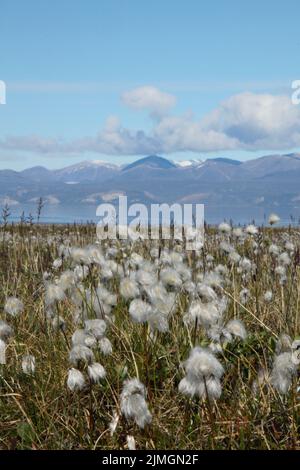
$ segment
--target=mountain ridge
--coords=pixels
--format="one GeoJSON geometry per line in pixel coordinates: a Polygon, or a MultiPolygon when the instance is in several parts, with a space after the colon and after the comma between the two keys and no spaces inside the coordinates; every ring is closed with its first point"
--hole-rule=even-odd
{"type": "Polygon", "coordinates": [[[42,166],[37,166],[20,171],[8,170],[0,170],[0,206],[5,202],[11,202],[15,210],[31,206],[41,197],[45,200],[47,207],[53,207],[54,214],[61,207],[71,207],[79,211],[80,207],[94,211],[95,207],[102,202],[115,200],[119,194],[127,194],[129,202],[138,202],[148,204],[153,202],[180,203],[191,202],[203,203],[208,210],[219,211],[222,215],[227,207],[229,213],[241,208],[252,217],[263,210],[283,211],[290,213],[300,210],[300,153],[268,155],[242,162],[223,157],[212,158],[205,160],[186,160],[183,165],[155,155],[142,158],[128,165],[118,165],[100,161],[86,161],[55,170],[50,170],[42,166]]]}

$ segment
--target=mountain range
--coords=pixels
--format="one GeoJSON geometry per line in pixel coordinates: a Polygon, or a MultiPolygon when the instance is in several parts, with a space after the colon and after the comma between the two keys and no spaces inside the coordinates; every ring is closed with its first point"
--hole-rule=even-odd
{"type": "Polygon", "coordinates": [[[100,161],[86,161],[57,170],[50,170],[40,166],[20,171],[0,170],[0,206],[8,204],[15,215],[25,210],[32,211],[40,196],[45,200],[44,218],[75,220],[93,218],[98,203],[117,200],[119,194],[127,194],[129,202],[156,203],[203,203],[209,220],[221,220],[229,218],[242,222],[248,218],[260,220],[270,211],[279,213],[286,221],[290,216],[299,217],[300,213],[300,154],[293,153],[281,155],[270,155],[243,162],[227,158],[212,158],[205,160],[189,160],[176,163],[165,158],[156,155],[142,158],[128,165],[121,166],[100,161]]]}

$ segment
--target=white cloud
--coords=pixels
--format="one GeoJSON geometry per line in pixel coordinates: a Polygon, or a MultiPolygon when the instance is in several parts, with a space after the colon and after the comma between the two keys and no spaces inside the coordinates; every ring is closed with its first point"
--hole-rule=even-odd
{"type": "MultiPolygon", "coordinates": [[[[77,82],[71,81],[10,81],[6,82],[10,92],[25,93],[51,93],[55,94],[64,93],[121,93],[125,86],[127,88],[136,87],[136,83],[132,82],[128,82],[124,84],[124,79],[116,81],[81,81],[77,82]]],[[[230,91],[234,90],[241,91],[246,89],[257,92],[259,91],[272,90],[276,92],[285,92],[290,90],[290,83],[285,80],[261,81],[231,81],[217,80],[211,81],[200,80],[196,81],[174,81],[160,82],[160,86],[172,93],[185,92],[203,93],[208,92],[208,93],[224,91],[230,91]]]]}
{"type": "Polygon", "coordinates": [[[24,81],[20,82],[8,82],[8,85],[10,92],[25,93],[41,93],[45,94],[74,93],[88,93],[86,94],[95,93],[119,93],[122,89],[121,83],[115,82],[91,82],[87,81],[81,82],[69,82],[47,81],[24,81]]]}
{"type": "Polygon", "coordinates": [[[145,109],[157,115],[162,115],[169,111],[176,103],[176,97],[170,94],[161,91],[157,88],[152,86],[142,86],[126,92],[122,94],[122,100],[125,105],[129,107],[137,110],[141,110],[145,109]]]}
{"type": "Polygon", "coordinates": [[[63,147],[63,142],[61,139],[49,138],[45,138],[35,135],[31,135],[27,136],[9,136],[5,139],[0,142],[0,148],[7,150],[22,150],[30,152],[47,153],[60,152],[63,147]]]}
{"type": "Polygon", "coordinates": [[[239,144],[234,137],[229,137],[221,131],[217,131],[213,129],[204,129],[201,121],[194,120],[193,117],[188,114],[180,117],[172,116],[162,118],[153,129],[153,134],[156,142],[159,142],[164,153],[171,153],[179,151],[189,151],[193,152],[229,149],[234,149],[239,144]]]}
{"type": "Polygon", "coordinates": [[[217,109],[213,111],[202,120],[202,124],[205,129],[211,129],[225,134],[229,137],[233,137],[237,140],[240,147],[252,149],[275,148],[291,147],[300,144],[299,134],[300,128],[300,108],[292,104],[290,96],[275,96],[268,94],[243,93],[231,97],[223,102],[217,109]]]}
{"type": "Polygon", "coordinates": [[[134,131],[123,127],[117,117],[111,115],[107,120],[103,129],[94,137],[87,137],[73,142],[64,146],[64,152],[82,152],[86,151],[109,155],[137,155],[158,152],[158,144],[152,137],[141,130],[134,131]]]}
{"type": "Polygon", "coordinates": [[[244,149],[249,150],[260,150],[269,149],[280,150],[300,146],[300,106],[292,105],[290,97],[265,94],[244,93],[235,95],[220,103],[218,107],[199,120],[189,113],[179,116],[163,114],[175,103],[175,98],[160,91],[153,87],[143,87],[123,94],[123,100],[136,109],[146,108],[152,113],[157,113],[151,131],[147,132],[140,129],[134,130],[124,127],[116,116],[109,117],[104,126],[96,136],[82,138],[67,142],[57,139],[45,139],[37,136],[21,137],[8,137],[0,142],[0,148],[41,153],[76,153],[93,152],[105,155],[143,155],[153,153],[197,152],[244,149]],[[152,92],[141,93],[145,89],[152,92]]]}

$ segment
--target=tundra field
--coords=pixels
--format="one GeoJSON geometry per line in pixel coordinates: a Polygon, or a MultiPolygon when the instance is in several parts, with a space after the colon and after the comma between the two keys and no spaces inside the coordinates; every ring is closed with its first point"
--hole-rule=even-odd
{"type": "Polygon", "coordinates": [[[97,241],[95,225],[1,225],[0,234],[0,449],[296,449],[300,447],[299,430],[300,424],[298,374],[300,359],[300,343],[298,339],[300,322],[300,230],[296,228],[276,228],[274,215],[269,228],[260,228],[253,225],[235,228],[225,223],[216,228],[206,227],[204,248],[186,252],[184,242],[140,239],[97,241]]]}

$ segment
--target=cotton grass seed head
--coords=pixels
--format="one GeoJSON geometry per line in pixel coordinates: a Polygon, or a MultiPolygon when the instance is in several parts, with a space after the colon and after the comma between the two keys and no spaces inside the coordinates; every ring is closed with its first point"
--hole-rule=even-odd
{"type": "Polygon", "coordinates": [[[273,213],[269,215],[268,222],[271,226],[276,224],[279,223],[280,219],[280,218],[277,214],[273,213]]]}
{"type": "Polygon", "coordinates": [[[187,314],[184,316],[184,320],[187,324],[191,325],[195,325],[197,322],[199,326],[205,326],[203,327],[208,328],[217,322],[220,316],[220,313],[215,302],[203,303],[199,301],[194,300],[191,304],[187,314]]]}
{"type": "Polygon", "coordinates": [[[276,342],[275,349],[276,354],[279,355],[280,353],[287,352],[291,352],[292,346],[292,340],[290,336],[284,333],[282,333],[279,337],[276,342]]]}
{"type": "Polygon", "coordinates": [[[231,231],[231,227],[228,223],[224,222],[220,224],[219,224],[218,228],[219,232],[225,234],[229,234],[231,231]]]}
{"type": "Polygon", "coordinates": [[[59,285],[63,291],[65,291],[70,289],[75,286],[76,281],[76,277],[73,271],[69,270],[63,272],[59,280],[59,285]]]}
{"type": "Polygon", "coordinates": [[[264,295],[264,300],[266,303],[270,303],[271,302],[273,298],[273,294],[272,291],[268,290],[270,291],[266,291],[264,295]]]}
{"type": "Polygon", "coordinates": [[[136,446],[135,439],[133,436],[129,435],[127,435],[126,438],[127,442],[127,446],[129,450],[136,450],[136,446]]]}
{"type": "Polygon", "coordinates": [[[207,377],[211,375],[221,378],[224,372],[223,366],[213,354],[206,348],[198,347],[194,347],[191,351],[190,355],[184,365],[186,371],[189,375],[200,378],[207,377]]]}
{"type": "Polygon", "coordinates": [[[229,321],[226,326],[227,331],[234,336],[242,340],[245,340],[247,336],[246,328],[245,327],[242,321],[238,320],[239,319],[235,319],[229,321]]]}
{"type": "Polygon", "coordinates": [[[0,340],[0,365],[5,365],[6,363],[6,343],[1,338],[0,340]]]}
{"type": "Polygon", "coordinates": [[[220,397],[222,389],[220,379],[224,372],[223,366],[214,355],[209,348],[196,347],[191,350],[189,358],[185,361],[184,366],[186,373],[186,375],[179,384],[179,392],[190,397],[197,396],[201,398],[207,398],[217,399],[220,397]]]}
{"type": "Polygon", "coordinates": [[[287,394],[291,386],[293,377],[297,371],[297,364],[294,363],[291,352],[284,352],[275,357],[273,368],[271,374],[271,382],[275,389],[281,394],[287,394]]]}
{"type": "Polygon", "coordinates": [[[110,435],[112,437],[114,435],[118,425],[120,418],[119,414],[115,411],[109,425],[110,435]]]}
{"type": "Polygon", "coordinates": [[[91,381],[95,383],[97,383],[101,380],[105,378],[106,374],[106,372],[104,368],[101,364],[95,362],[95,363],[92,364],[88,366],[88,375],[91,381]]]}
{"type": "Polygon", "coordinates": [[[247,226],[245,230],[246,233],[253,236],[257,234],[258,233],[258,229],[255,225],[251,224],[247,226]]]}
{"type": "Polygon", "coordinates": [[[182,281],[178,273],[178,272],[171,268],[166,268],[161,270],[160,274],[160,278],[163,284],[170,287],[178,288],[182,285],[182,281]]]}
{"type": "Polygon", "coordinates": [[[247,288],[243,288],[240,292],[239,296],[241,304],[245,305],[248,301],[250,296],[250,292],[247,288]]]}
{"type": "Polygon", "coordinates": [[[130,316],[134,322],[140,323],[144,323],[148,320],[152,310],[151,305],[144,301],[140,299],[135,299],[130,303],[129,312],[130,316]]]}
{"type": "Polygon", "coordinates": [[[34,356],[32,355],[25,355],[22,357],[22,361],[21,365],[23,373],[29,375],[33,375],[35,372],[35,365],[36,361],[34,356]]]}
{"type": "Polygon", "coordinates": [[[46,289],[45,302],[46,306],[49,306],[56,302],[60,301],[65,299],[65,295],[64,291],[61,286],[56,284],[49,283],[46,285],[46,289]]]}
{"type": "Polygon", "coordinates": [[[133,419],[138,426],[143,429],[146,425],[151,423],[152,417],[145,399],[146,395],[146,390],[143,384],[136,378],[125,381],[124,383],[120,399],[120,403],[121,411],[127,420],[133,419]]]}
{"type": "Polygon", "coordinates": [[[88,347],[91,348],[95,347],[97,345],[97,341],[94,335],[89,332],[82,329],[78,329],[73,333],[72,338],[72,345],[74,346],[79,345],[83,345],[88,347]]]}
{"type": "Polygon", "coordinates": [[[69,356],[69,362],[76,366],[81,362],[88,363],[94,362],[94,355],[91,349],[90,350],[87,346],[80,344],[76,344],[71,350],[69,356]]]}
{"type": "Polygon", "coordinates": [[[74,368],[72,368],[68,371],[67,384],[68,388],[72,391],[78,391],[82,390],[85,386],[85,379],[82,373],[78,370],[74,368]]]}
{"type": "Polygon", "coordinates": [[[112,345],[110,341],[107,337],[103,337],[98,340],[98,346],[103,355],[107,356],[112,354],[113,348],[112,350],[112,345]]]}
{"type": "Polygon", "coordinates": [[[13,328],[4,321],[2,320],[0,320],[0,339],[7,341],[13,334],[13,328]]]}
{"type": "Polygon", "coordinates": [[[132,279],[128,278],[125,278],[121,281],[120,286],[120,293],[122,297],[126,300],[134,299],[140,295],[139,287],[136,281],[132,279]]]}
{"type": "Polygon", "coordinates": [[[24,309],[23,302],[17,298],[15,297],[10,297],[6,300],[4,308],[5,312],[12,316],[16,316],[20,314],[23,310],[24,309]]]}
{"type": "Polygon", "coordinates": [[[102,338],[104,335],[106,331],[107,326],[105,321],[101,319],[93,319],[91,320],[86,320],[85,323],[85,331],[90,334],[94,336],[97,340],[102,338]]]}

